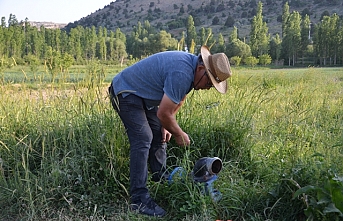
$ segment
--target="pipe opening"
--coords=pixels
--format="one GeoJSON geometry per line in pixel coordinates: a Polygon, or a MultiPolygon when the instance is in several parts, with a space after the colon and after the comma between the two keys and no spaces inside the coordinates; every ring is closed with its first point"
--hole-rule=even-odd
{"type": "Polygon", "coordinates": [[[212,164],[212,167],[211,168],[213,173],[216,174],[217,174],[221,171],[222,167],[222,163],[220,159],[215,159],[212,164]]]}

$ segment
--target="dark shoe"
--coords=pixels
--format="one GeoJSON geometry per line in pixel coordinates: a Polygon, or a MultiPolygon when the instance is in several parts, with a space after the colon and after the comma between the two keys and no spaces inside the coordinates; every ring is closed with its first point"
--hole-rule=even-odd
{"type": "Polygon", "coordinates": [[[166,211],[156,204],[153,199],[149,196],[144,196],[146,197],[141,197],[141,199],[134,201],[132,201],[131,206],[131,210],[136,211],[140,212],[139,213],[151,216],[159,217],[163,217],[166,213],[166,211]]]}

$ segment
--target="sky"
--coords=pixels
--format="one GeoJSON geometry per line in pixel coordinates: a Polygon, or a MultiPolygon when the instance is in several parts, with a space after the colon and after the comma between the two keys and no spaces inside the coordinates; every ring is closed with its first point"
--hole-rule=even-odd
{"type": "Polygon", "coordinates": [[[5,17],[5,20],[7,23],[10,15],[11,14],[15,15],[18,21],[24,21],[27,17],[29,21],[45,22],[66,23],[73,22],[79,20],[83,17],[85,17],[98,10],[103,8],[116,0],[0,0],[0,18],[5,17]]]}

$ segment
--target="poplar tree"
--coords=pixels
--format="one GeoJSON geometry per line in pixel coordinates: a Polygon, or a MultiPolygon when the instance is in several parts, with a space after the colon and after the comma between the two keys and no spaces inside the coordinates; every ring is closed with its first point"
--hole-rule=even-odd
{"type": "Polygon", "coordinates": [[[89,49],[89,53],[88,51],[89,57],[90,59],[94,59],[96,55],[96,48],[97,40],[98,40],[95,26],[92,26],[91,28],[91,32],[89,38],[89,44],[90,42],[89,49]]]}
{"type": "Polygon", "coordinates": [[[308,50],[308,47],[310,43],[310,27],[311,23],[310,20],[309,15],[305,15],[305,16],[301,23],[301,36],[300,51],[299,56],[300,56],[304,59],[305,56],[308,50]]]}
{"type": "Polygon", "coordinates": [[[206,31],[204,27],[201,27],[199,31],[199,44],[201,45],[205,45],[206,43],[206,31]]]}
{"type": "Polygon", "coordinates": [[[282,47],[286,57],[288,61],[289,66],[292,65],[294,66],[296,62],[299,50],[300,50],[301,42],[301,16],[299,12],[295,11],[290,14],[290,15],[287,21],[285,28],[284,36],[282,42],[282,47]]]}
{"type": "Polygon", "coordinates": [[[115,37],[114,39],[114,37],[115,35],[113,31],[110,31],[110,35],[109,40],[107,44],[107,52],[109,60],[113,60],[115,59],[114,42],[115,37]]]}
{"type": "Polygon", "coordinates": [[[114,46],[116,54],[116,56],[120,61],[121,67],[123,64],[124,58],[127,57],[126,47],[124,42],[122,40],[115,38],[114,46]]]}
{"type": "Polygon", "coordinates": [[[338,51],[338,56],[340,57],[341,63],[342,65],[343,59],[343,26],[341,25],[338,30],[338,43],[337,41],[338,45],[337,49],[338,51]]]}
{"type": "Polygon", "coordinates": [[[8,57],[21,58],[22,52],[22,45],[24,41],[24,35],[21,27],[16,21],[16,19],[13,20],[8,23],[12,22],[10,26],[9,24],[8,31],[6,37],[6,41],[8,44],[8,57]]]}
{"type": "Polygon", "coordinates": [[[39,28],[34,27],[30,27],[30,30],[28,34],[29,40],[28,40],[30,45],[31,51],[30,53],[35,56],[38,58],[36,59],[41,59],[42,57],[42,50],[44,43],[44,38],[41,33],[42,32],[37,29],[39,28]]]}
{"type": "Polygon", "coordinates": [[[117,28],[115,31],[115,40],[114,45],[116,56],[120,60],[121,66],[122,64],[124,59],[127,55],[126,48],[126,37],[124,33],[122,32],[121,32],[120,28],[117,28]]]}
{"type": "Polygon", "coordinates": [[[122,42],[126,43],[126,35],[122,32],[121,32],[120,28],[117,28],[115,31],[115,38],[122,41],[122,42]]]}
{"type": "Polygon", "coordinates": [[[106,38],[104,34],[105,32],[103,27],[101,25],[98,30],[98,44],[97,55],[100,60],[106,60],[106,42],[105,40],[106,38]]]}
{"type": "Polygon", "coordinates": [[[188,17],[187,24],[187,29],[186,27],[187,34],[186,39],[186,43],[188,47],[188,49],[191,45],[192,44],[192,40],[196,42],[197,38],[196,40],[197,36],[196,33],[196,29],[194,25],[194,21],[192,16],[191,15],[188,17]]]}
{"type": "Polygon", "coordinates": [[[229,36],[229,41],[231,42],[237,39],[238,39],[238,30],[236,26],[235,25],[232,31],[229,36]]]}
{"type": "Polygon", "coordinates": [[[330,26],[329,30],[330,34],[329,44],[329,48],[330,58],[329,56],[330,61],[330,65],[336,65],[337,63],[338,46],[339,38],[339,37],[340,17],[335,13],[330,17],[330,22],[329,26],[330,26]]]}
{"type": "Polygon", "coordinates": [[[337,44],[339,41],[339,17],[335,14],[331,16],[324,16],[322,22],[317,25],[315,49],[320,60],[320,64],[327,65],[328,61],[327,61],[329,58],[329,64],[336,64],[337,50],[338,47],[337,44]]]}
{"type": "Polygon", "coordinates": [[[62,50],[60,50],[61,48],[60,49],[61,38],[60,40],[61,30],[59,29],[54,29],[53,34],[54,34],[53,37],[54,37],[53,41],[55,49],[55,50],[60,51],[62,50]]]}
{"type": "Polygon", "coordinates": [[[264,54],[268,53],[269,47],[269,39],[268,28],[266,22],[263,22],[262,9],[262,2],[259,2],[258,5],[256,14],[253,18],[251,25],[250,38],[250,42],[249,44],[251,49],[252,55],[257,57],[263,54],[264,54]]]}
{"type": "Polygon", "coordinates": [[[224,37],[223,37],[222,33],[219,33],[218,40],[218,46],[216,48],[216,52],[225,52],[226,49],[224,37]]]}
{"type": "Polygon", "coordinates": [[[21,51],[22,53],[21,57],[25,57],[26,55],[31,54],[31,44],[30,35],[31,29],[30,25],[28,21],[28,19],[27,19],[24,21],[23,28],[24,35],[23,40],[25,42],[23,42],[21,51]]]}
{"type": "Polygon", "coordinates": [[[69,37],[66,31],[64,29],[62,32],[61,30],[60,39],[60,50],[62,54],[67,53],[68,53],[68,49],[67,46],[68,48],[69,37]]]}
{"type": "MultiPolygon", "coordinates": [[[[39,40],[42,44],[40,50],[39,48],[40,52],[40,59],[46,60],[47,56],[48,46],[45,39],[45,34],[46,28],[43,26],[41,26],[39,30],[39,40]]],[[[68,48],[70,51],[69,43],[68,41],[68,48]]]]}
{"type": "Polygon", "coordinates": [[[280,34],[276,34],[275,37],[272,37],[270,43],[270,55],[272,59],[278,61],[280,59],[282,46],[281,47],[282,41],[279,35],[280,34]]]}
{"type": "Polygon", "coordinates": [[[4,37],[6,28],[4,23],[2,23],[6,20],[5,19],[3,16],[1,20],[0,31],[0,57],[3,57],[4,56],[4,52],[5,44],[4,37]]]}
{"type": "Polygon", "coordinates": [[[289,10],[289,6],[288,2],[286,2],[283,7],[282,20],[282,38],[284,35],[284,33],[286,25],[288,19],[290,14],[289,10]]]}
{"type": "Polygon", "coordinates": [[[72,55],[75,59],[78,63],[79,62],[82,60],[82,51],[81,46],[80,29],[78,25],[76,28],[72,28],[70,31],[69,44],[69,49],[68,54],[72,55]]]}

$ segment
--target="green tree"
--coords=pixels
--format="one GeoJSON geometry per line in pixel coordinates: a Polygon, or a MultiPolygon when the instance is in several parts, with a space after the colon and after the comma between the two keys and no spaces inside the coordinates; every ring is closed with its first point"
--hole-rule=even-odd
{"type": "Polygon", "coordinates": [[[116,59],[114,57],[114,37],[115,35],[113,31],[111,29],[110,33],[109,37],[110,36],[107,42],[107,50],[108,60],[112,60],[116,59]]]}
{"type": "Polygon", "coordinates": [[[156,36],[156,43],[157,47],[155,52],[158,52],[170,50],[175,50],[177,47],[177,40],[171,37],[171,34],[166,32],[165,30],[161,30],[158,34],[154,35],[156,36]]]}
{"type": "Polygon", "coordinates": [[[70,31],[70,35],[69,40],[68,49],[67,53],[72,55],[75,58],[76,62],[81,62],[82,60],[82,54],[81,35],[81,30],[82,30],[78,25],[76,28],[72,28],[70,31]]]}
{"type": "Polygon", "coordinates": [[[282,47],[282,41],[278,33],[277,35],[276,33],[275,37],[272,37],[270,43],[270,54],[272,59],[278,61],[280,59],[282,47]]]}
{"type": "Polygon", "coordinates": [[[115,38],[114,44],[115,58],[117,58],[120,62],[121,65],[123,65],[124,58],[127,57],[126,46],[125,47],[125,42],[122,41],[122,39],[115,38]]]}
{"type": "Polygon", "coordinates": [[[126,35],[122,32],[121,32],[120,28],[117,28],[115,31],[115,38],[122,41],[124,43],[126,43],[126,35]]]}
{"type": "Polygon", "coordinates": [[[339,56],[342,63],[341,64],[343,63],[343,26],[340,26],[338,29],[338,34],[337,36],[338,42],[337,41],[338,45],[337,49],[339,53],[340,51],[340,54],[338,54],[338,58],[339,56]]]}
{"type": "Polygon", "coordinates": [[[29,38],[28,42],[30,45],[30,53],[31,53],[37,57],[39,59],[41,58],[42,52],[42,48],[44,44],[44,40],[41,34],[41,31],[37,31],[39,30],[35,27],[31,27],[29,33],[28,32],[29,38]]]}
{"type": "Polygon", "coordinates": [[[225,54],[230,58],[231,57],[238,56],[242,58],[243,60],[247,57],[251,56],[252,53],[251,52],[250,46],[247,44],[238,39],[236,39],[232,41],[227,45],[225,54]]]}
{"type": "Polygon", "coordinates": [[[3,17],[1,17],[1,22],[0,27],[2,28],[6,28],[7,24],[6,26],[6,19],[3,15],[3,17]]]}
{"type": "Polygon", "coordinates": [[[226,47],[224,38],[222,34],[220,33],[219,32],[218,40],[218,44],[216,46],[215,51],[218,52],[224,52],[226,51],[226,47]]]}
{"type": "MultiPolygon", "coordinates": [[[[4,55],[5,46],[4,41],[5,43],[4,38],[6,27],[3,27],[3,25],[0,25],[0,57],[3,57],[4,55]]],[[[5,19],[4,16],[3,18],[2,16],[2,23],[5,19]]]]}
{"type": "Polygon", "coordinates": [[[282,20],[282,35],[281,35],[283,38],[284,34],[286,25],[290,14],[289,10],[289,6],[288,2],[286,2],[283,7],[282,20]]]}
{"type": "Polygon", "coordinates": [[[10,14],[8,22],[8,27],[13,26],[18,26],[19,24],[19,23],[15,15],[14,14],[10,14]]]}
{"type": "Polygon", "coordinates": [[[232,31],[231,32],[229,36],[229,40],[230,42],[234,41],[238,39],[238,30],[236,26],[234,26],[232,31]]]}
{"type": "Polygon", "coordinates": [[[194,21],[192,16],[191,15],[188,17],[187,24],[187,29],[186,27],[187,32],[186,43],[188,47],[190,47],[193,39],[195,41],[197,40],[196,29],[194,25],[194,21]]]}
{"type": "Polygon", "coordinates": [[[206,35],[206,31],[204,27],[201,27],[199,31],[199,44],[201,45],[205,45],[206,43],[207,38],[206,35]]]}
{"type": "Polygon", "coordinates": [[[299,56],[303,58],[307,55],[308,50],[308,46],[310,43],[310,27],[311,23],[310,20],[309,15],[305,15],[304,18],[301,23],[301,36],[300,51],[299,56]]]}
{"type": "Polygon", "coordinates": [[[31,27],[27,19],[26,19],[23,25],[24,33],[23,31],[24,37],[22,47],[22,54],[21,56],[23,57],[27,55],[32,53],[31,46],[31,41],[30,37],[31,27]]]}
{"type": "Polygon", "coordinates": [[[85,33],[85,41],[83,57],[86,59],[90,59],[93,60],[96,56],[96,50],[97,42],[98,38],[95,26],[90,27],[92,28],[86,28],[85,33]]]}
{"type": "Polygon", "coordinates": [[[249,46],[250,44],[252,55],[257,56],[267,53],[269,49],[269,39],[270,37],[268,33],[268,28],[266,22],[263,22],[262,9],[262,2],[259,2],[258,5],[257,9],[257,13],[254,17],[251,24],[250,39],[249,46]]]}
{"type": "Polygon", "coordinates": [[[98,32],[98,39],[97,54],[99,59],[102,60],[106,60],[107,56],[106,37],[107,39],[107,29],[101,26],[100,25],[98,32]]]}
{"type": "Polygon", "coordinates": [[[295,11],[290,14],[290,15],[285,27],[284,36],[282,42],[282,48],[286,58],[288,59],[288,62],[289,66],[292,65],[294,66],[296,62],[299,50],[300,50],[301,42],[301,16],[299,12],[295,11]]]}
{"type": "Polygon", "coordinates": [[[339,17],[335,14],[331,16],[324,16],[322,22],[317,25],[315,39],[316,43],[314,44],[315,50],[320,59],[320,64],[327,65],[329,60],[329,63],[333,62],[333,64],[336,64],[338,50],[337,52],[337,44],[339,41],[339,17]]]}
{"type": "Polygon", "coordinates": [[[61,37],[61,30],[59,29],[54,29],[53,34],[53,42],[55,50],[60,51],[61,51],[60,44],[61,40],[60,35],[61,37]]]}
{"type": "Polygon", "coordinates": [[[22,56],[22,48],[25,43],[24,38],[25,40],[25,35],[22,29],[22,28],[17,21],[15,16],[13,14],[12,16],[9,20],[9,27],[7,28],[7,32],[5,35],[5,39],[7,43],[7,57],[13,57],[19,60],[22,56]]]}
{"type": "MultiPolygon", "coordinates": [[[[69,34],[68,36],[68,34],[64,29],[62,32],[61,30],[60,39],[60,51],[62,54],[68,52],[69,34]]],[[[85,44],[87,43],[83,43],[84,45],[83,49],[86,45],[85,44]]]]}

